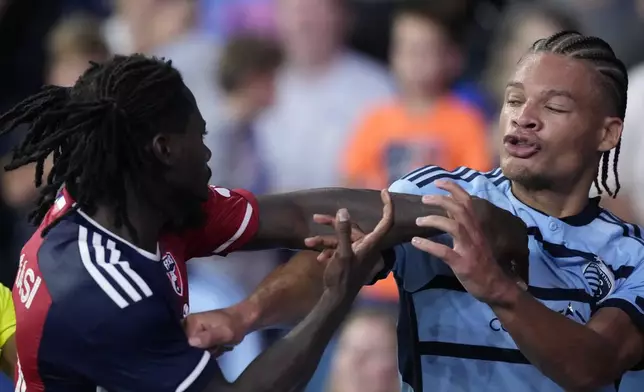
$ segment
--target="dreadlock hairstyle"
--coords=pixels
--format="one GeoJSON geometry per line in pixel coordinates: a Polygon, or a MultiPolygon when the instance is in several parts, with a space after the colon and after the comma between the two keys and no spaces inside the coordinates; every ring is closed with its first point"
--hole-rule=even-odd
{"type": "MultiPolygon", "coordinates": [[[[628,81],[627,68],[616,56],[609,44],[600,38],[590,36],[586,36],[574,31],[563,31],[546,38],[538,40],[534,43],[531,49],[532,53],[543,52],[557,54],[584,61],[591,65],[599,74],[603,92],[610,97],[612,115],[624,120],[626,109],[628,81]]],[[[616,197],[620,187],[617,168],[621,144],[621,137],[613,154],[613,171],[615,179],[615,190],[612,192],[608,184],[610,151],[602,152],[600,174],[602,187],[610,197],[616,197]]],[[[600,187],[600,179],[596,178],[594,184],[599,194],[603,193],[600,187]]]]}
{"type": "Polygon", "coordinates": [[[35,185],[39,188],[43,182],[44,161],[49,157],[53,157],[53,165],[42,188],[35,210],[28,216],[31,222],[38,225],[48,212],[60,188],[64,185],[76,201],[75,208],[81,208],[91,214],[95,213],[97,202],[108,203],[115,208],[117,226],[125,225],[136,236],[135,232],[127,217],[126,202],[126,186],[134,186],[151,173],[145,170],[154,162],[147,146],[158,127],[184,130],[178,125],[188,117],[178,116],[177,110],[188,110],[185,88],[180,75],[167,61],[137,54],[128,56],[117,56],[103,64],[92,63],[90,68],[79,78],[73,87],[46,86],[38,93],[29,97],[0,117],[0,136],[23,124],[28,126],[24,139],[15,149],[12,160],[4,169],[11,170],[36,162],[35,185]]]}

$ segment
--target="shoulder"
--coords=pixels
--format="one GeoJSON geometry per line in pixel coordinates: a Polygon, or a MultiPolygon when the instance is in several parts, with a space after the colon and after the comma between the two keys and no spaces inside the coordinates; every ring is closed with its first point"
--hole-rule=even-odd
{"type": "Polygon", "coordinates": [[[369,92],[377,91],[383,94],[393,93],[394,89],[394,84],[392,79],[386,68],[372,59],[364,55],[353,52],[347,52],[342,57],[339,62],[341,73],[344,78],[350,78],[355,82],[357,82],[360,88],[370,88],[369,92]]]}
{"type": "Polygon", "coordinates": [[[437,180],[442,180],[442,179],[455,181],[469,193],[483,198],[487,192],[497,192],[504,184],[508,183],[508,179],[504,176],[500,168],[487,172],[482,172],[466,167],[460,167],[450,171],[437,166],[430,165],[414,170],[392,184],[389,190],[393,192],[413,194],[424,194],[441,192],[432,184],[437,180]]]}
{"type": "Polygon", "coordinates": [[[38,252],[38,265],[53,302],[62,313],[81,315],[88,320],[96,320],[113,316],[122,310],[153,295],[149,277],[158,262],[138,253],[136,249],[132,248],[109,236],[96,228],[80,224],[72,219],[62,221],[47,234],[38,252]]]}
{"type": "Polygon", "coordinates": [[[644,266],[644,239],[642,235],[642,227],[623,220],[605,209],[600,209],[600,212],[593,224],[598,232],[604,235],[605,240],[603,241],[606,247],[612,248],[621,255],[620,260],[625,263],[642,263],[644,266]]]}

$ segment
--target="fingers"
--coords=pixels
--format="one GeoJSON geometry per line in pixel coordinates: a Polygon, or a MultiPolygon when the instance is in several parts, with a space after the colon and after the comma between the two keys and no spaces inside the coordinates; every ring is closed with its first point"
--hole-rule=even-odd
{"type": "Polygon", "coordinates": [[[365,236],[360,248],[362,252],[370,252],[384,237],[393,225],[393,215],[394,217],[393,205],[390,193],[385,188],[381,193],[381,199],[383,203],[383,214],[381,219],[372,232],[365,236]]]}
{"type": "Polygon", "coordinates": [[[418,237],[414,237],[411,242],[413,246],[420,250],[428,253],[442,260],[449,265],[454,261],[458,260],[459,256],[453,249],[448,246],[426,239],[418,237]]]}
{"type": "Polygon", "coordinates": [[[351,258],[352,254],[351,225],[349,219],[349,212],[343,208],[337,211],[336,218],[336,222],[335,226],[338,243],[337,251],[336,251],[340,258],[351,258]]]}
{"type": "Polygon", "coordinates": [[[421,227],[428,227],[437,229],[450,235],[456,240],[465,241],[470,241],[469,234],[463,225],[457,220],[437,215],[429,215],[431,216],[420,217],[416,219],[416,224],[421,227]]]}
{"type": "Polygon", "coordinates": [[[337,247],[338,241],[337,237],[333,235],[318,235],[320,236],[310,237],[304,240],[306,246],[310,248],[321,249],[331,248],[335,249],[337,247]]]}
{"type": "Polygon", "coordinates": [[[461,203],[467,203],[471,201],[471,196],[459,185],[455,182],[442,180],[436,180],[435,185],[440,189],[442,189],[450,193],[453,199],[461,203]]]}
{"type": "Polygon", "coordinates": [[[335,250],[333,249],[324,249],[317,257],[317,259],[318,261],[323,263],[329,261],[333,256],[335,250]]]}
{"type": "Polygon", "coordinates": [[[319,224],[333,226],[335,225],[335,217],[329,215],[319,214],[314,214],[313,217],[314,222],[318,223],[319,224]]]}

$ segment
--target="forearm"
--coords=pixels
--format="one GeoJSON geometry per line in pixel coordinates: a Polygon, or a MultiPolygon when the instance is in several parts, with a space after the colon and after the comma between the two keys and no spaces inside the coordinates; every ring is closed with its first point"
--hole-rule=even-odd
{"type": "Polygon", "coordinates": [[[302,390],[313,374],[324,350],[336,330],[350,309],[352,301],[357,292],[342,299],[327,293],[323,294],[311,313],[285,337],[264,352],[255,360],[249,366],[227,391],[241,392],[282,391],[286,392],[302,390]]]}
{"type": "Polygon", "coordinates": [[[285,264],[277,268],[263,280],[251,296],[240,303],[231,308],[241,315],[249,332],[271,326],[294,324],[303,319],[311,310],[319,300],[323,292],[323,276],[325,265],[316,260],[318,252],[302,251],[295,255],[285,264]]]}
{"type": "MultiPolygon", "coordinates": [[[[279,246],[295,249],[305,249],[304,239],[311,236],[331,233],[331,229],[313,222],[311,217],[315,214],[323,214],[334,215],[339,208],[345,208],[349,210],[353,222],[357,223],[366,233],[372,231],[382,216],[382,203],[380,191],[339,188],[322,188],[316,189],[259,197],[260,211],[260,228],[252,246],[256,248],[279,246]]],[[[394,224],[382,243],[382,249],[410,240],[414,236],[432,236],[439,233],[434,229],[417,227],[416,217],[431,215],[444,215],[444,211],[440,208],[423,204],[420,196],[392,193],[391,195],[394,208],[394,224]]]]}
{"type": "Polygon", "coordinates": [[[531,363],[547,376],[568,391],[583,391],[592,390],[609,384],[619,377],[620,370],[611,365],[618,363],[616,355],[617,351],[606,339],[591,329],[549,309],[531,296],[517,288],[507,305],[492,308],[504,327],[510,334],[521,351],[531,363]]]}

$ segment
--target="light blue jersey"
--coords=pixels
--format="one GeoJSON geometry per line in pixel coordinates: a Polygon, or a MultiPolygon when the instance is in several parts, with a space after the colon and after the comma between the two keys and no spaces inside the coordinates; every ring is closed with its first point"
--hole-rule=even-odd
{"type": "MultiPolygon", "coordinates": [[[[498,169],[484,174],[464,167],[451,172],[430,166],[412,172],[393,184],[389,191],[417,195],[446,193],[432,185],[436,179],[452,179],[472,195],[483,198],[521,218],[530,229],[530,293],[548,307],[579,323],[585,324],[600,307],[617,307],[625,311],[644,332],[644,241],[639,227],[626,223],[598,206],[599,198],[591,199],[587,207],[578,215],[560,219],[548,216],[523,204],[512,194],[509,182],[498,169]]],[[[563,390],[529,363],[489,307],[475,299],[465,291],[446,264],[439,260],[406,244],[395,248],[395,257],[389,257],[388,266],[378,277],[383,277],[392,268],[401,293],[401,316],[399,322],[399,366],[406,391],[448,391],[541,392],[563,390]]],[[[450,236],[442,235],[433,239],[451,245],[450,236]]],[[[616,384],[607,386],[600,391],[616,391],[616,384]]]]}

